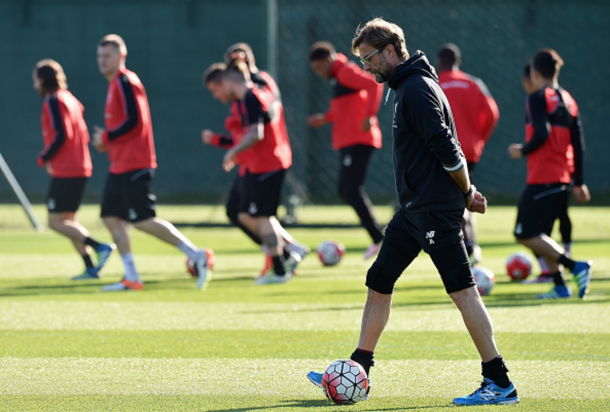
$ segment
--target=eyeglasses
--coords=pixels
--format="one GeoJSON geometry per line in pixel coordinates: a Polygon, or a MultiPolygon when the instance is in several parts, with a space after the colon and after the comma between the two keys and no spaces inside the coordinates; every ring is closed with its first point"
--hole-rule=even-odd
{"type": "Polygon", "coordinates": [[[380,48],[369,54],[368,55],[361,58],[361,62],[363,65],[369,63],[371,58],[376,54],[382,50],[385,46],[381,48],[380,48]]]}

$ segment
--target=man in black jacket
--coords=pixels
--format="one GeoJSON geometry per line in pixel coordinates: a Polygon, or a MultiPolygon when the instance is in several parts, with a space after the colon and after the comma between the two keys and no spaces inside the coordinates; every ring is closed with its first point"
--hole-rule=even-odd
{"type": "MultiPolygon", "coordinates": [[[[472,394],[454,399],[454,403],[463,405],[510,404],[519,402],[516,389],[507,376],[508,370],[496,347],[491,320],[475,286],[461,231],[461,219],[465,208],[472,212],[485,213],[487,206],[486,199],[470,184],[465,158],[460,148],[449,103],[438,84],[438,78],[423,52],[417,51],[412,57],[408,55],[402,28],[377,17],[359,28],[352,43],[352,53],[360,56],[365,70],[373,74],[379,83],[388,82],[389,87],[395,91],[393,127],[393,159],[397,191],[400,208],[386,229],[385,238],[377,259],[368,271],[366,284],[369,289],[363,316],[359,344],[351,359],[361,364],[367,373],[374,364],[373,352],[388,321],[395,282],[422,250],[430,255],[440,275],[447,292],[461,312],[467,328],[482,359],[483,384],[472,394]]],[[[321,380],[321,375],[311,371],[308,377],[315,385],[321,380]]]]}

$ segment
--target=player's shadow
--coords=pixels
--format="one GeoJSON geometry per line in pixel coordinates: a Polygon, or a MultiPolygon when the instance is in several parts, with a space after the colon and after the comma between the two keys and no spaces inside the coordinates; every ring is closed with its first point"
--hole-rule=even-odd
{"type": "MultiPolygon", "coordinates": [[[[344,405],[333,405],[329,400],[296,400],[294,401],[282,401],[280,404],[256,407],[234,408],[209,410],[205,412],[244,412],[262,410],[271,410],[276,409],[289,410],[293,409],[296,411],[300,411],[305,408],[326,407],[334,407],[341,408],[346,406],[344,405]]],[[[391,408],[371,409],[367,409],[365,410],[378,411],[393,411],[416,410],[431,409],[438,408],[438,406],[428,405],[424,406],[402,407],[391,408]]]]}

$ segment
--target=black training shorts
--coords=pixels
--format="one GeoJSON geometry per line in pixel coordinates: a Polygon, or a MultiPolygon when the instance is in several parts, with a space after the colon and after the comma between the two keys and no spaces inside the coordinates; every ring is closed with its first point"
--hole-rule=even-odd
{"type": "Polygon", "coordinates": [[[518,214],[514,232],[515,237],[522,239],[526,239],[538,236],[542,234],[550,234],[552,230],[554,222],[560,215],[565,208],[568,201],[569,193],[569,184],[556,183],[554,184],[527,185],[520,199],[518,207],[518,214]]]}
{"type": "Polygon", "coordinates": [[[101,209],[101,217],[118,217],[126,221],[137,222],[145,220],[156,216],[156,197],[151,190],[151,183],[154,172],[154,169],[143,169],[120,174],[115,174],[109,173],[107,179],[103,194],[101,209]]]}
{"type": "Polygon", "coordinates": [[[49,188],[47,198],[47,208],[49,213],[75,212],[79,209],[85,189],[88,177],[78,177],[74,178],[52,178],[49,188]]]}
{"type": "Polygon", "coordinates": [[[418,255],[422,249],[429,254],[439,273],[447,293],[451,293],[471,287],[475,285],[468,257],[463,241],[461,226],[463,210],[410,213],[401,208],[394,216],[385,231],[385,237],[377,258],[367,273],[366,286],[375,291],[382,294],[392,294],[396,282],[405,270],[418,255]]]}
{"type": "Polygon", "coordinates": [[[279,170],[262,174],[254,174],[246,172],[243,182],[244,196],[240,199],[239,212],[243,213],[247,213],[255,217],[263,217],[276,216],[279,204],[281,191],[286,170],[279,170]]]}

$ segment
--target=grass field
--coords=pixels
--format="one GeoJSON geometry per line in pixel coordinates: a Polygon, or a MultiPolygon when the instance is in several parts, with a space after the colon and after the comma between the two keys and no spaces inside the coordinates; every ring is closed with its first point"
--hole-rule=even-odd
{"type": "MultiPolygon", "coordinates": [[[[67,278],[82,272],[82,263],[67,240],[49,231],[40,235],[28,226],[24,213],[15,205],[0,206],[0,411],[363,411],[450,411],[452,398],[472,392],[480,380],[480,362],[458,312],[448,298],[429,258],[422,254],[398,282],[391,319],[376,352],[377,366],[373,368],[371,400],[351,406],[333,406],[304,377],[309,370],[323,370],[332,360],[348,357],[356,346],[365,294],[364,279],[369,263],[360,258],[369,241],[362,229],[293,229],[294,236],[311,246],[331,237],[345,243],[348,253],[338,267],[323,268],[314,254],[306,258],[294,279],[287,285],[253,286],[253,281],[263,262],[262,254],[234,228],[184,228],[183,232],[199,245],[213,247],[217,256],[214,278],[208,290],[200,293],[184,269],[184,257],[175,249],[133,230],[133,245],[137,265],[147,285],[144,292],[101,293],[99,286],[120,280],[123,271],[119,257],[112,255],[102,280],[76,283],[67,278]]],[[[590,299],[544,302],[534,300],[535,294],[546,291],[550,285],[525,285],[508,282],[503,267],[506,256],[521,249],[510,236],[516,209],[497,207],[477,219],[484,258],[483,265],[496,273],[497,285],[485,300],[495,325],[496,338],[518,388],[521,404],[512,406],[472,407],[471,411],[610,411],[610,208],[572,208],[575,257],[594,260],[590,299]]],[[[161,205],[158,214],[175,222],[223,221],[220,208],[161,205]]],[[[353,212],[343,207],[306,208],[300,213],[304,222],[355,222],[353,212]]],[[[85,206],[80,219],[99,239],[110,240],[97,218],[97,206],[85,206]]],[[[392,215],[389,207],[377,209],[384,222],[392,215]]],[[[42,206],[35,207],[40,217],[46,216],[42,206]]]]}

